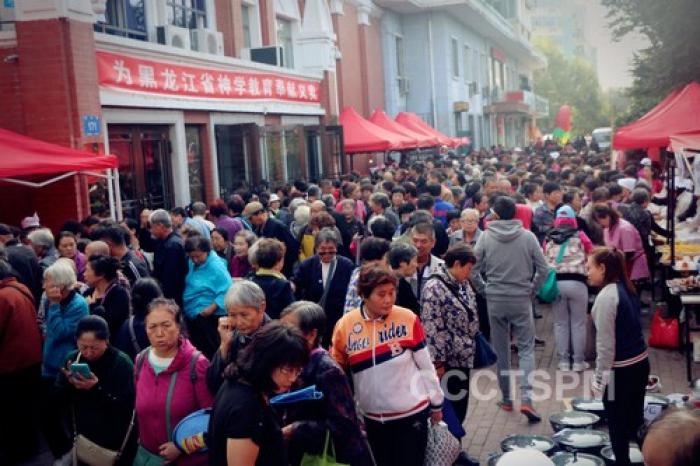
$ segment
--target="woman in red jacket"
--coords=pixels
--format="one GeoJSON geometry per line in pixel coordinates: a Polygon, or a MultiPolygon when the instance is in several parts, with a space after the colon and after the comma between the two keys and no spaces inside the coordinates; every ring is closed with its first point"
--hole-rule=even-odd
{"type": "Polygon", "coordinates": [[[172,436],[173,430],[180,420],[194,411],[212,406],[213,398],[206,385],[206,374],[209,362],[190,342],[183,334],[182,312],[173,300],[158,297],[149,305],[145,320],[146,330],[151,346],[137,356],[135,366],[136,388],[136,410],[139,428],[139,449],[133,466],[154,466],[166,463],[180,465],[208,465],[208,455],[201,453],[185,455],[174,445],[172,436]]]}

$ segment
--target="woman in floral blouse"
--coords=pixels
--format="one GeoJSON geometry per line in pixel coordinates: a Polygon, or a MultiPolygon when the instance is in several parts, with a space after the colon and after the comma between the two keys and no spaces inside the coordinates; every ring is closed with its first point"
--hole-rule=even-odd
{"type": "Polygon", "coordinates": [[[474,338],[479,329],[479,324],[475,294],[469,281],[472,267],[476,261],[472,250],[466,243],[459,243],[450,247],[444,257],[445,262],[427,282],[421,295],[421,319],[425,329],[429,350],[439,376],[448,378],[443,383],[447,388],[446,396],[450,399],[460,422],[463,423],[466,417],[469,395],[469,377],[474,355],[474,338]]]}

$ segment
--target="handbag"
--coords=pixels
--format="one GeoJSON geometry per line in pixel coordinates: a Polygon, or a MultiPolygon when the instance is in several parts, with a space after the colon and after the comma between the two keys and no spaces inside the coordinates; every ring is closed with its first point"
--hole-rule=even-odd
{"type": "Polygon", "coordinates": [[[661,309],[657,309],[654,314],[651,324],[649,342],[649,346],[658,348],[677,349],[679,345],[679,321],[673,318],[666,319],[662,317],[661,309]]]}
{"type": "Polygon", "coordinates": [[[457,459],[461,451],[461,446],[459,440],[450,433],[447,425],[443,422],[432,425],[428,419],[430,424],[428,428],[428,435],[424,463],[425,466],[452,466],[457,459]]]}
{"type": "MultiPolygon", "coordinates": [[[[554,268],[549,268],[547,277],[537,294],[537,297],[544,302],[551,303],[555,301],[559,296],[559,292],[557,284],[556,269],[554,268]]],[[[555,262],[557,264],[561,263],[569,240],[567,239],[562,243],[555,262]]]]}
{"type": "Polygon", "coordinates": [[[301,461],[300,466],[350,466],[348,463],[340,463],[335,460],[335,452],[333,443],[330,437],[330,432],[328,429],[326,433],[324,449],[321,455],[314,455],[305,453],[301,461]]]}
{"type": "Polygon", "coordinates": [[[478,331],[474,337],[474,354],[473,369],[479,369],[488,367],[496,363],[498,358],[497,355],[488,341],[481,331],[478,331]]]}
{"type": "MultiPolygon", "coordinates": [[[[73,457],[73,465],[76,466],[81,462],[90,466],[113,466],[119,459],[127,443],[133,428],[135,419],[135,411],[133,411],[129,427],[120,448],[116,451],[108,449],[97,444],[81,434],[77,434],[74,440],[73,457]]],[[[75,416],[73,413],[74,423],[75,427],[75,416]]]]}

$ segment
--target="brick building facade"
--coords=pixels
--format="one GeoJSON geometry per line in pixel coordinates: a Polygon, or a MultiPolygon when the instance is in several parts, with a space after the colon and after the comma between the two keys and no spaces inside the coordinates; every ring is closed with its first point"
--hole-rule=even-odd
{"type": "MultiPolygon", "coordinates": [[[[337,176],[348,169],[348,159],[342,156],[342,131],[336,125],[339,109],[350,104],[366,117],[384,102],[378,11],[369,0],[159,0],[140,2],[117,0],[26,0],[0,10],[0,94],[3,104],[0,126],[35,138],[70,147],[111,153],[120,157],[120,205],[125,215],[135,217],[142,208],[172,207],[227,196],[240,186],[337,176]],[[99,134],[86,133],[85,118],[99,117],[99,134]],[[208,87],[207,76],[231,78],[222,82],[208,87]],[[277,82],[286,83],[281,95],[272,86],[277,82]],[[148,68],[159,73],[146,80],[148,68]]],[[[104,203],[102,188],[89,176],[77,175],[38,190],[0,183],[0,221],[14,223],[37,210],[43,223],[55,229],[67,218],[83,218],[104,203]]]]}

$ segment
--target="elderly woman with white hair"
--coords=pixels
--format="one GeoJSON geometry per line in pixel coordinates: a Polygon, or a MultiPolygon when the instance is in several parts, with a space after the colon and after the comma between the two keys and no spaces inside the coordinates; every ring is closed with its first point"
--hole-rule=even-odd
{"type": "Polygon", "coordinates": [[[461,228],[450,235],[450,246],[461,242],[465,243],[473,248],[481,235],[482,231],[479,227],[480,214],[478,210],[473,208],[468,208],[461,211],[460,224],[461,228]]]}
{"type": "Polygon", "coordinates": [[[216,393],[224,381],[224,371],[231,362],[235,362],[238,354],[250,341],[253,335],[261,328],[271,320],[265,312],[266,306],[265,294],[260,286],[250,280],[235,280],[223,299],[228,315],[219,319],[218,328],[221,343],[212,360],[207,373],[207,383],[211,393],[216,393]]]}
{"type": "Polygon", "coordinates": [[[42,430],[52,452],[57,459],[66,460],[71,446],[71,442],[62,426],[60,407],[55,401],[56,396],[55,385],[59,371],[69,352],[76,348],[76,330],[79,320],[88,314],[88,305],[84,298],[75,290],[77,281],[76,273],[73,267],[65,261],[60,261],[47,268],[44,272],[44,288],[48,302],[48,308],[46,316],[46,331],[43,352],[42,379],[42,430]]]}

